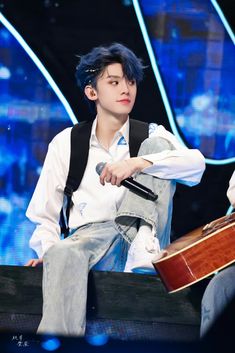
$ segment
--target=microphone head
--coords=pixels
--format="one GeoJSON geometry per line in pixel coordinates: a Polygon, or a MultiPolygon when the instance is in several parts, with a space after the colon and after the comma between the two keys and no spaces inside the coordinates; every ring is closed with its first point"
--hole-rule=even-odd
{"type": "Polygon", "coordinates": [[[97,164],[96,167],[96,172],[99,174],[97,175],[101,175],[102,172],[104,168],[106,163],[105,162],[101,162],[97,164]]]}

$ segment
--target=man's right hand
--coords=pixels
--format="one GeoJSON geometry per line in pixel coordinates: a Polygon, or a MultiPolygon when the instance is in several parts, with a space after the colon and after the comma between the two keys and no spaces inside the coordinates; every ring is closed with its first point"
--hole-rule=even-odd
{"type": "Polygon", "coordinates": [[[23,266],[27,266],[36,267],[42,265],[43,261],[43,259],[41,258],[37,259],[31,259],[23,266]]]}

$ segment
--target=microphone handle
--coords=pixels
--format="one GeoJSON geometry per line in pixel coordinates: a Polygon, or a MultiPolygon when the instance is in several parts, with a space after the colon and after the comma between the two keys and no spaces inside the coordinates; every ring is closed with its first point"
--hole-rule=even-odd
{"type": "Polygon", "coordinates": [[[148,188],[144,185],[139,183],[134,179],[131,177],[128,178],[124,180],[128,180],[132,185],[133,183],[136,187],[140,187],[140,188],[145,190],[147,192],[153,193],[151,189],[148,188]]]}
{"type": "Polygon", "coordinates": [[[154,194],[151,189],[148,188],[141,184],[140,184],[130,177],[131,178],[124,179],[121,183],[121,184],[129,189],[134,193],[144,198],[152,201],[156,201],[158,197],[158,195],[154,194]]]}

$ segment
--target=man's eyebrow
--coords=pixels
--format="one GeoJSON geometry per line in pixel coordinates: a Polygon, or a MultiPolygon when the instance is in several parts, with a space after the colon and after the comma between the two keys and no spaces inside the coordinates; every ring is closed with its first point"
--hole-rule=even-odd
{"type": "Polygon", "coordinates": [[[117,75],[108,74],[107,78],[121,78],[121,76],[117,75]]]}

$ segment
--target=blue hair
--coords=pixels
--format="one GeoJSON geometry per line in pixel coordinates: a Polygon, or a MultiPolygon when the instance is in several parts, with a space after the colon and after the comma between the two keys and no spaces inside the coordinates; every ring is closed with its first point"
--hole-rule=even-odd
{"type": "Polygon", "coordinates": [[[143,71],[144,67],[141,59],[137,58],[135,54],[129,49],[123,45],[119,43],[114,43],[109,46],[99,46],[94,48],[87,54],[80,57],[80,61],[76,68],[76,73],[75,75],[78,85],[84,93],[85,86],[89,84],[96,88],[97,79],[103,72],[108,65],[115,63],[121,63],[124,75],[130,80],[135,80],[137,84],[143,79],[143,71]]]}

